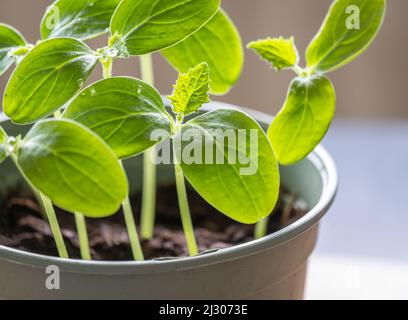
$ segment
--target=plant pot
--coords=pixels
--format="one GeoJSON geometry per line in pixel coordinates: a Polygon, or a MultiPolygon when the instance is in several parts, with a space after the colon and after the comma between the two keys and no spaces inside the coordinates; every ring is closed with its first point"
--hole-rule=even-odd
{"type": "MultiPolygon", "coordinates": [[[[337,187],[337,173],[332,159],[322,147],[318,147],[308,158],[295,166],[281,168],[283,185],[290,191],[297,194],[306,201],[311,209],[304,217],[285,228],[264,238],[231,248],[207,252],[195,257],[156,260],[143,262],[91,262],[76,260],[67,260],[29,253],[0,246],[0,299],[35,299],[157,299],[303,299],[308,258],[315,247],[319,221],[327,211],[334,199],[337,187]],[[60,290],[50,290],[46,288],[46,268],[52,264],[60,269],[60,290]]],[[[8,159],[0,168],[0,199],[4,199],[5,191],[20,181],[21,177],[8,159]]],[[[141,162],[139,157],[125,161],[132,191],[140,189],[141,162]]],[[[174,172],[172,166],[158,166],[158,183],[168,183],[173,181],[174,172]]],[[[14,126],[3,117],[2,124],[6,131],[16,136],[28,128],[14,126]]],[[[245,110],[266,127],[272,118],[261,113],[245,110]]],[[[219,103],[212,103],[207,109],[231,106],[219,103]]]]}

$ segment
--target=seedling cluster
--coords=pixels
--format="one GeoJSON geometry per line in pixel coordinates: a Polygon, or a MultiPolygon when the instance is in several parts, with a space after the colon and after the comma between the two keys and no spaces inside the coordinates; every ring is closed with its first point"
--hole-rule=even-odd
{"type": "Polygon", "coordinates": [[[8,25],[0,24],[0,75],[13,65],[17,65],[7,85],[3,101],[4,112],[15,124],[32,126],[26,136],[10,137],[0,129],[0,160],[12,159],[42,204],[51,227],[60,257],[69,258],[54,210],[54,205],[73,213],[76,221],[83,259],[91,259],[89,249],[85,218],[100,218],[112,215],[122,206],[134,258],[142,261],[143,255],[129,197],[128,180],[121,161],[144,153],[143,197],[141,219],[141,234],[145,239],[153,236],[156,193],[156,166],[152,158],[160,144],[170,140],[182,223],[190,255],[198,254],[186,191],[185,178],[204,199],[222,213],[237,221],[248,224],[257,224],[256,237],[265,236],[267,221],[278,199],[280,182],[278,165],[294,164],[307,156],[323,138],[333,118],[335,106],[335,91],[325,74],[346,64],[364,51],[379,31],[385,12],[385,0],[335,0],[318,35],[313,40],[306,52],[307,67],[299,67],[299,56],[292,39],[271,38],[250,43],[248,47],[255,50],[277,70],[292,69],[299,75],[291,85],[285,105],[273,122],[267,133],[248,115],[235,109],[219,109],[205,113],[199,112],[202,105],[210,101],[209,94],[217,95],[226,94],[238,80],[243,66],[243,50],[239,34],[231,20],[220,7],[220,0],[75,0],[58,0],[48,8],[41,25],[41,40],[35,45],[28,44],[19,32],[8,25]],[[154,86],[152,53],[161,53],[180,74],[167,104],[154,86]],[[140,55],[143,80],[130,77],[111,77],[115,59],[124,59],[140,55]],[[208,154],[208,149],[224,156],[216,162],[188,161],[182,156],[187,148],[194,153],[208,154]],[[347,8],[352,5],[360,8],[359,29],[346,28],[347,8]],[[104,48],[92,50],[85,41],[110,31],[109,44],[104,48]],[[105,78],[84,88],[86,82],[98,62],[102,65],[105,78]],[[243,175],[244,163],[229,160],[237,158],[256,162],[256,171],[243,175]],[[225,146],[226,132],[240,138],[225,146]],[[182,137],[186,132],[194,132],[195,139],[187,141],[182,137]]]}

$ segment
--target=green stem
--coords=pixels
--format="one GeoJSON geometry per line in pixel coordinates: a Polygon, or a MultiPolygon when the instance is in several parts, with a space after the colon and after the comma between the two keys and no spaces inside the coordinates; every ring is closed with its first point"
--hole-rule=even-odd
{"type": "Polygon", "coordinates": [[[103,78],[106,79],[111,77],[112,75],[113,59],[112,57],[108,57],[106,58],[101,58],[100,61],[102,65],[103,73],[103,78]]]}
{"type": "Polygon", "coordinates": [[[156,203],[156,178],[157,174],[156,165],[151,161],[151,157],[155,156],[156,150],[155,146],[144,153],[143,162],[143,188],[142,199],[141,222],[141,234],[144,239],[151,239],[154,234],[155,215],[156,203]]]}
{"type": "Polygon", "coordinates": [[[259,239],[265,237],[267,233],[267,229],[269,221],[269,217],[267,217],[259,221],[255,226],[255,233],[254,235],[255,239],[259,239]]]}
{"type": "Polygon", "coordinates": [[[54,112],[54,118],[58,119],[61,118],[62,114],[61,110],[59,108],[58,110],[54,112]]]}
{"type": "Polygon", "coordinates": [[[52,232],[57,248],[60,257],[63,258],[69,258],[67,250],[64,241],[61,231],[59,227],[57,218],[51,200],[44,195],[45,194],[40,193],[41,198],[52,232]]]}
{"type": "Polygon", "coordinates": [[[122,205],[123,210],[126,224],[130,241],[130,243],[134,259],[136,260],[143,261],[144,259],[143,251],[142,250],[139,239],[135,224],[135,222],[130,202],[129,197],[127,197],[124,201],[122,205]]]}
{"type": "Polygon", "coordinates": [[[81,256],[83,260],[92,260],[90,252],[90,250],[87,231],[86,222],[84,215],[81,213],[75,212],[75,219],[78,236],[79,240],[81,256]]]}
{"type": "MultiPolygon", "coordinates": [[[[153,147],[144,153],[143,187],[142,205],[141,214],[141,234],[144,239],[152,239],[154,232],[155,214],[156,206],[156,183],[157,169],[155,163],[151,161],[152,156],[154,156],[157,148],[153,147]]],[[[150,55],[145,55],[140,57],[142,78],[146,82],[153,86],[154,84],[154,74],[152,56],[150,55]]]]}
{"type": "MultiPolygon", "coordinates": [[[[133,213],[130,202],[129,196],[128,195],[122,204],[122,209],[124,214],[125,220],[126,225],[130,241],[130,243],[134,259],[137,260],[144,260],[144,256],[142,250],[137,232],[134,218],[133,213]]],[[[113,58],[109,58],[106,60],[101,59],[101,63],[103,68],[103,75],[105,79],[112,77],[113,58]]]]}
{"type": "Polygon", "coordinates": [[[153,63],[152,56],[149,54],[140,57],[141,69],[142,79],[146,82],[152,86],[154,86],[154,76],[153,63]]]}
{"type": "Polygon", "coordinates": [[[33,191],[40,203],[46,215],[46,219],[47,219],[50,225],[51,229],[57,248],[60,258],[69,258],[68,254],[58,222],[51,200],[34,187],[34,186],[30,181],[25,175],[20,166],[18,162],[17,156],[14,152],[12,155],[11,153],[11,158],[14,163],[19,171],[33,191]]]}
{"type": "Polygon", "coordinates": [[[192,256],[197,255],[198,253],[197,243],[195,238],[194,231],[188,202],[185,183],[183,171],[180,165],[175,164],[175,173],[177,190],[182,223],[185,235],[189,253],[192,256]]]}

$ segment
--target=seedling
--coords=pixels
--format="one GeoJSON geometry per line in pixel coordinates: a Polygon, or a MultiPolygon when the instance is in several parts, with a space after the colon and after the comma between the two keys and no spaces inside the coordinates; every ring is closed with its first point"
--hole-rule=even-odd
{"type": "Polygon", "coordinates": [[[270,214],[277,200],[279,188],[279,172],[270,143],[259,125],[247,115],[239,111],[231,109],[220,109],[203,114],[186,121],[185,117],[196,114],[201,106],[209,100],[209,71],[207,63],[203,63],[180,76],[175,86],[173,95],[169,97],[174,117],[168,113],[160,95],[155,89],[146,83],[135,78],[117,77],[103,80],[90,86],[76,96],[67,107],[62,117],[72,119],[88,127],[104,139],[121,159],[138,154],[168,139],[172,140],[176,181],[182,221],[190,254],[194,255],[198,253],[188,205],[184,176],[202,197],[221,212],[239,222],[250,224],[257,222],[270,214]],[[239,172],[253,160],[257,163],[256,171],[245,176],[239,172]],[[250,161],[244,164],[227,160],[233,155],[245,157],[250,161]],[[224,139],[232,137],[241,137],[227,144],[224,139]],[[256,141],[250,141],[251,133],[256,135],[256,141]],[[223,161],[216,161],[217,154],[221,154],[223,161]],[[215,151],[209,158],[206,153],[209,150],[215,151]],[[253,151],[251,143],[256,144],[256,152],[253,151]],[[198,162],[189,160],[198,156],[198,162]]]}
{"type": "Polygon", "coordinates": [[[155,204],[156,170],[152,157],[158,144],[170,141],[182,221],[190,254],[198,254],[186,193],[185,178],[203,198],[221,212],[239,222],[251,224],[258,222],[256,237],[265,235],[267,219],[277,200],[279,188],[278,161],[283,165],[296,163],[308,155],[323,138],[333,118],[335,106],[335,91],[325,74],[346,64],[364,51],[377,34],[385,14],[385,0],[336,0],[319,33],[306,51],[307,67],[301,68],[293,39],[268,39],[255,42],[249,45],[278,70],[291,69],[298,75],[291,85],[285,105],[269,128],[267,137],[257,123],[247,115],[234,109],[221,109],[202,114],[198,111],[209,99],[208,94],[225,94],[236,82],[242,69],[243,55],[239,34],[228,16],[219,8],[221,0],[142,0],[58,0],[48,9],[41,24],[42,40],[35,45],[28,44],[20,33],[11,27],[0,23],[0,75],[15,63],[17,67],[9,80],[3,101],[4,112],[16,125],[34,125],[25,137],[10,137],[0,129],[0,161],[11,157],[43,204],[61,257],[69,257],[55,215],[53,204],[75,214],[83,259],[90,259],[84,217],[98,218],[113,214],[122,206],[135,260],[143,258],[128,194],[128,183],[120,160],[145,153],[142,213],[142,235],[148,239],[153,233],[155,204]],[[153,67],[151,53],[159,52],[181,73],[170,99],[171,114],[166,108],[162,98],[154,87],[153,67]],[[114,59],[140,56],[144,81],[128,77],[111,77],[114,59]],[[108,46],[93,51],[84,41],[110,31],[108,46]],[[82,89],[99,60],[106,78],[82,89]],[[361,8],[358,24],[350,20],[350,6],[361,8]],[[196,155],[204,155],[205,161],[196,161],[196,155]]]}
{"type": "MultiPolygon", "coordinates": [[[[299,57],[293,37],[289,39],[279,38],[269,38],[249,43],[248,47],[254,50],[264,59],[271,64],[274,69],[278,71],[290,69],[298,75],[291,83],[285,104],[272,123],[268,131],[268,136],[272,144],[279,163],[283,165],[289,165],[294,164],[303,159],[321,142],[329,128],[335,114],[336,99],[334,87],[325,75],[347,64],[364,52],[375,38],[384,20],[386,9],[386,0],[335,0],[332,5],[328,14],[319,32],[309,45],[306,51],[306,68],[299,67],[299,57]]],[[[257,226],[257,237],[265,236],[267,219],[257,226]]]]}
{"type": "MultiPolygon", "coordinates": [[[[212,72],[211,93],[216,94],[225,94],[238,79],[243,63],[242,45],[236,28],[226,14],[219,8],[220,0],[198,0],[187,2],[179,0],[170,1],[98,0],[59,0],[49,7],[41,24],[41,32],[42,40],[34,46],[26,43],[23,37],[11,27],[4,25],[0,26],[0,73],[4,72],[15,61],[18,65],[9,82],[5,93],[3,105],[4,111],[15,123],[23,125],[35,123],[51,115],[59,119],[62,107],[81,89],[99,60],[103,66],[105,78],[111,77],[113,60],[117,58],[126,58],[133,55],[141,55],[142,73],[145,81],[153,84],[154,80],[151,53],[161,51],[176,69],[185,71],[203,61],[209,61],[212,72]],[[108,47],[93,51],[83,41],[111,31],[108,47]],[[222,62],[221,57],[229,56],[228,63],[222,62]],[[187,63],[184,58],[186,54],[190,55],[187,63]],[[219,29],[216,34],[213,29],[219,29]]],[[[144,175],[143,208],[142,213],[142,234],[148,238],[152,236],[155,206],[155,166],[146,155],[144,175]]],[[[122,204],[135,259],[143,259],[129,201],[126,197],[122,204]]],[[[80,239],[82,257],[90,258],[83,215],[80,210],[69,210],[75,213],[80,239]]],[[[40,198],[48,204],[43,206],[53,212],[52,204],[42,195],[40,198]]],[[[60,204],[49,195],[56,205],[60,204]]]]}

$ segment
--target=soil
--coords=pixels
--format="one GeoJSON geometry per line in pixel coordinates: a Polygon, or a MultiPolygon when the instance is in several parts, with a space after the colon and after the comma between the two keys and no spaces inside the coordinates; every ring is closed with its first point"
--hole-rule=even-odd
{"type": "MultiPolygon", "coordinates": [[[[58,256],[49,225],[42,217],[41,210],[34,197],[29,194],[24,194],[20,191],[15,190],[10,192],[6,200],[0,209],[0,245],[6,246],[30,252],[54,256],[58,256]]],[[[200,252],[215,249],[227,248],[253,240],[254,226],[237,223],[221,214],[209,205],[194,191],[190,190],[188,195],[195,228],[195,232],[200,252]]],[[[146,260],[167,257],[180,257],[188,255],[184,237],[182,232],[175,186],[167,186],[158,188],[157,201],[157,214],[156,225],[153,239],[141,241],[146,260]]],[[[117,215],[104,219],[87,219],[87,224],[92,257],[95,260],[132,260],[128,237],[123,217],[120,211],[117,215]]],[[[292,223],[302,217],[307,211],[307,207],[304,201],[282,189],[278,203],[270,220],[267,232],[272,233],[292,223]]],[[[80,258],[79,243],[77,237],[73,215],[56,208],[58,218],[68,251],[71,258],[80,258]]],[[[136,219],[139,215],[140,209],[141,195],[137,194],[131,199],[136,219]]]]}

